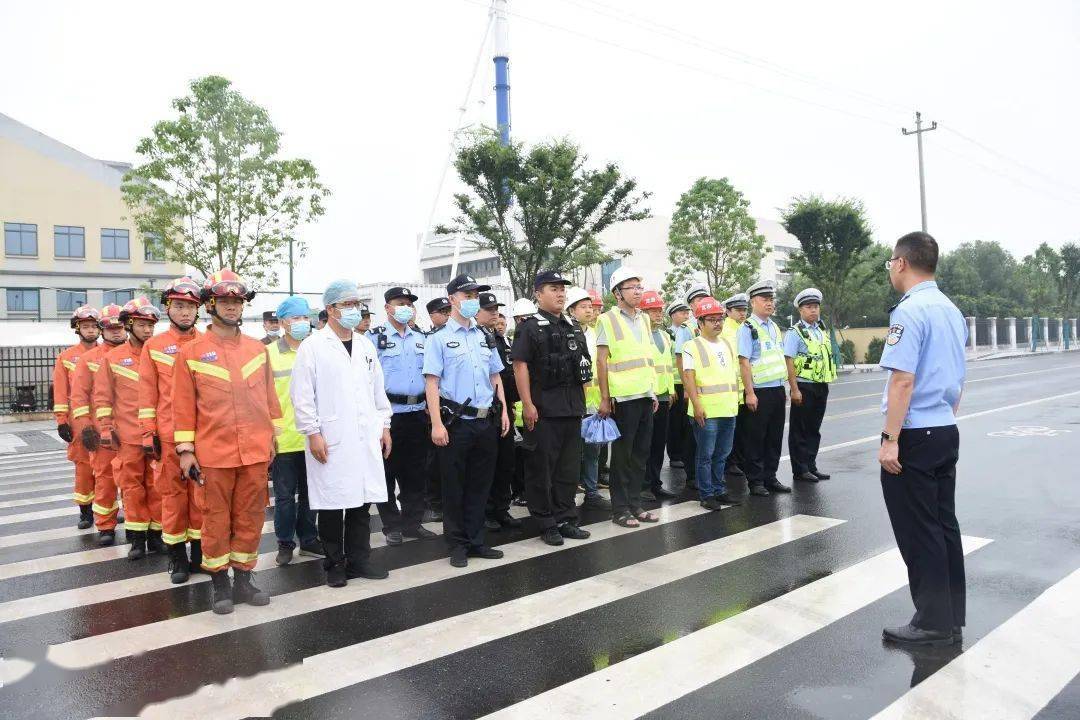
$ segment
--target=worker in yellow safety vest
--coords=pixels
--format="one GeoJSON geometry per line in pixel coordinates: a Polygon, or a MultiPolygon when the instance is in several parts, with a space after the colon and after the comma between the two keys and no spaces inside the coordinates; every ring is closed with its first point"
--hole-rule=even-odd
{"type": "MultiPolygon", "coordinates": [[[[685,305],[690,309],[684,320],[676,329],[674,348],[677,372],[681,375],[683,370],[681,354],[684,346],[699,334],[698,323],[694,316],[697,307],[704,298],[711,296],[709,289],[704,283],[697,282],[690,285],[685,294],[685,305]]],[[[682,430],[681,443],[684,447],[682,452],[686,477],[686,482],[689,487],[696,487],[695,477],[696,473],[695,462],[696,453],[695,442],[695,435],[688,423],[680,423],[682,430]]]]}
{"type": "Polygon", "coordinates": [[[669,422],[682,422],[682,418],[674,418],[671,414],[671,402],[674,396],[674,363],[673,342],[663,326],[664,302],[658,292],[650,290],[643,294],[641,307],[649,317],[652,328],[651,337],[654,347],[654,369],[656,376],[656,392],[658,408],[654,415],[651,443],[641,495],[642,499],[651,501],[676,497],[678,494],[664,488],[660,475],[663,464],[668,435],[669,422]]]}

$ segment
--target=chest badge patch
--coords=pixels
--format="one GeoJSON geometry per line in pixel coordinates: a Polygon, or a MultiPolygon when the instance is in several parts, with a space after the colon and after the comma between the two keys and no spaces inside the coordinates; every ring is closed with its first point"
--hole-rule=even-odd
{"type": "Polygon", "coordinates": [[[216,351],[209,351],[200,356],[200,360],[208,362],[215,362],[218,358],[216,351]]]}
{"type": "Polygon", "coordinates": [[[423,350],[424,348],[424,343],[420,342],[416,342],[414,347],[418,350],[423,350]]]}
{"type": "Polygon", "coordinates": [[[456,348],[460,346],[460,343],[456,341],[451,341],[445,345],[449,348],[456,348]]]}
{"type": "Polygon", "coordinates": [[[122,366],[130,366],[134,364],[134,360],[131,358],[122,358],[119,364],[122,366]]]}
{"type": "Polygon", "coordinates": [[[173,344],[165,347],[164,350],[165,353],[171,355],[176,354],[179,349],[177,344],[173,344]]]}
{"type": "Polygon", "coordinates": [[[899,324],[895,324],[890,326],[886,339],[886,345],[893,346],[900,342],[904,331],[904,326],[899,324]]]}

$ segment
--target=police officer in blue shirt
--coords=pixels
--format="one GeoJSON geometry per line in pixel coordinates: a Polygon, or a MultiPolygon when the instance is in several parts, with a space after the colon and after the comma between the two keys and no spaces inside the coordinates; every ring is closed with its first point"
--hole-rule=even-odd
{"type": "Polygon", "coordinates": [[[781,331],[771,316],[774,310],[775,284],[770,280],[761,280],[747,289],[752,311],[736,334],[741,373],[745,388],[745,402],[748,420],[742,448],[749,492],[756,496],[791,492],[789,487],[779,482],[776,476],[782,449],[785,420],[786,397],[783,385],[788,374],[783,352],[781,331]]]}
{"type": "MultiPolygon", "coordinates": [[[[687,288],[684,305],[690,311],[685,321],[675,327],[674,342],[675,363],[678,377],[682,377],[682,348],[697,336],[698,330],[694,314],[699,303],[706,298],[711,296],[711,292],[705,283],[695,282],[687,288]]],[[[695,470],[696,438],[692,429],[693,419],[685,413],[686,399],[682,405],[684,412],[680,413],[671,410],[671,415],[680,427],[680,436],[677,444],[681,447],[682,460],[688,486],[696,488],[695,470]]]]}
{"type": "Polygon", "coordinates": [[[430,334],[437,332],[443,328],[450,316],[451,306],[449,299],[445,297],[438,297],[429,301],[425,306],[432,323],[432,328],[427,332],[430,334]]]}
{"type": "Polygon", "coordinates": [[[829,383],[837,378],[831,343],[820,317],[822,294],[817,288],[807,288],[797,294],[793,303],[801,318],[785,333],[783,346],[789,379],[796,389],[792,391],[788,436],[789,455],[794,480],[815,483],[831,476],[818,470],[817,457],[821,437],[820,430],[826,410],[829,392],[829,383]]]}
{"type": "Polygon", "coordinates": [[[388,502],[377,504],[387,545],[394,546],[401,545],[405,537],[424,539],[434,537],[434,533],[422,526],[425,484],[423,459],[431,452],[425,400],[425,382],[422,372],[426,336],[412,327],[417,297],[408,288],[398,286],[384,292],[385,310],[388,324],[371,330],[367,336],[375,346],[383,370],[385,390],[393,411],[390,430],[394,451],[384,462],[388,502]]]}
{"type": "Polygon", "coordinates": [[[456,567],[466,567],[470,556],[492,559],[502,558],[503,553],[484,544],[485,508],[494,473],[498,437],[506,435],[510,429],[500,375],[503,365],[496,348],[474,319],[480,309],[479,292],[490,290],[490,286],[479,285],[470,275],[458,275],[446,287],[452,310],[446,328],[428,337],[423,367],[426,383],[426,398],[432,427],[431,437],[439,457],[442,479],[444,536],[451,549],[450,563],[456,567]]]}
{"type": "Polygon", "coordinates": [[[891,285],[904,295],[890,311],[890,326],[880,364],[890,372],[881,407],[886,418],[879,451],[883,495],[898,546],[908,570],[910,590],[916,611],[908,625],[883,630],[886,641],[916,645],[945,645],[960,642],[965,616],[965,571],[960,532],[955,510],[955,489],[959,442],[956,417],[966,373],[965,358],[967,327],[963,315],[938,288],[934,277],[939,254],[937,242],[925,232],[913,232],[898,239],[891,259],[886,263],[891,285]]]}

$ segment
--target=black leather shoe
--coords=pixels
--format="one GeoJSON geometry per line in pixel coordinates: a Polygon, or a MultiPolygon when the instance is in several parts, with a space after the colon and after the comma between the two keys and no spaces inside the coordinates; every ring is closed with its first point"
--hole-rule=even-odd
{"type": "Polygon", "coordinates": [[[775,480],[764,484],[767,490],[772,493],[791,493],[791,488],[775,480]]]}
{"type": "Polygon", "coordinates": [[[326,583],[329,587],[336,588],[345,587],[347,584],[347,571],[344,563],[332,563],[326,570],[326,583]]]}
{"type": "Polygon", "coordinates": [[[892,628],[884,628],[883,633],[883,640],[899,644],[923,646],[942,646],[954,644],[954,636],[952,631],[938,631],[924,630],[909,624],[904,626],[892,628]]]}
{"type": "Polygon", "coordinates": [[[350,561],[346,565],[346,578],[351,579],[361,578],[370,579],[386,579],[389,575],[388,571],[381,567],[375,564],[370,559],[366,559],[355,563],[350,561]]]}
{"type": "Polygon", "coordinates": [[[581,540],[588,539],[591,534],[587,531],[578,527],[570,522],[563,522],[558,527],[557,532],[563,537],[570,539],[581,540]]]}
{"type": "Polygon", "coordinates": [[[408,537],[416,539],[430,539],[438,536],[438,534],[422,526],[419,526],[403,530],[401,534],[405,537],[408,537]]]}
{"type": "Polygon", "coordinates": [[[501,529],[501,526],[498,521],[492,518],[485,518],[484,525],[485,529],[493,531],[497,531],[501,529]]]}
{"type": "Polygon", "coordinates": [[[710,497],[700,502],[701,506],[711,511],[718,511],[724,508],[718,497],[710,497]]]}
{"type": "Polygon", "coordinates": [[[725,467],[725,475],[729,475],[733,477],[745,477],[744,471],[736,464],[730,464],[725,467]]]}
{"type": "Polygon", "coordinates": [[[563,536],[559,532],[558,528],[554,527],[549,527],[542,530],[540,538],[546,544],[554,546],[560,546],[564,544],[563,536]]]}
{"type": "Polygon", "coordinates": [[[754,485],[749,488],[749,494],[755,496],[767,497],[770,494],[768,490],[766,490],[764,486],[758,485],[754,485]]]}
{"type": "Polygon", "coordinates": [[[395,531],[397,530],[385,533],[386,543],[387,546],[400,546],[403,542],[403,535],[401,531],[395,531]]]}
{"type": "Polygon", "coordinates": [[[443,519],[443,514],[441,509],[431,509],[426,511],[424,517],[423,522],[441,522],[443,519]]]}
{"type": "Polygon", "coordinates": [[[827,480],[831,478],[831,474],[823,473],[817,470],[813,470],[812,473],[820,480],[827,480]]]}
{"type": "Polygon", "coordinates": [[[462,568],[468,566],[467,552],[465,546],[456,546],[451,550],[450,559],[450,563],[452,566],[462,568]]]}
{"type": "Polygon", "coordinates": [[[661,488],[653,489],[652,492],[656,498],[661,500],[666,499],[670,499],[678,497],[678,494],[667,490],[662,487],[661,488]]]}
{"type": "Polygon", "coordinates": [[[500,559],[504,557],[503,551],[486,546],[478,546],[480,547],[469,548],[466,554],[470,557],[476,557],[486,559],[500,559]]]}
{"type": "Polygon", "coordinates": [[[801,481],[808,482],[817,483],[819,480],[818,476],[810,472],[806,472],[796,475],[792,478],[796,481],[801,481]]]}
{"type": "Polygon", "coordinates": [[[732,496],[726,492],[716,497],[720,502],[725,505],[741,505],[741,500],[732,496]]]}
{"type": "Polygon", "coordinates": [[[518,528],[522,527],[522,521],[518,518],[514,517],[507,512],[506,512],[499,515],[496,519],[497,523],[502,527],[513,528],[518,528]]]}

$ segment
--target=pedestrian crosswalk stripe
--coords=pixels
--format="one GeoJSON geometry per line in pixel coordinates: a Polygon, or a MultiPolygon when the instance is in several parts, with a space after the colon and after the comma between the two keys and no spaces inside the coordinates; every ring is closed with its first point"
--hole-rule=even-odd
{"type": "Polygon", "coordinates": [[[0,536],[0,549],[15,547],[23,545],[30,545],[42,542],[70,538],[95,533],[96,529],[92,527],[87,529],[80,529],[73,527],[63,527],[44,530],[26,532],[12,535],[0,536]]]}
{"type": "MultiPolygon", "coordinates": [[[[490,720],[568,717],[638,718],[757,661],[906,585],[906,568],[897,549],[880,554],[697,631],[537,695],[486,716],[490,720]]],[[[965,555],[985,546],[991,540],[964,536],[963,541],[965,555]]]]}
{"type": "Polygon", "coordinates": [[[876,715],[873,720],[913,720],[931,717],[971,719],[1002,718],[1026,720],[1035,716],[1080,672],[1080,625],[1077,621],[1077,610],[1080,606],[1080,572],[1079,568],[1041,594],[1037,598],[946,665],[876,715]]]}
{"type": "Polygon", "coordinates": [[[37,520],[68,516],[77,517],[79,512],[77,506],[73,503],[67,507],[23,513],[5,516],[0,516],[0,525],[5,525],[26,522],[37,520]]]}
{"type": "MultiPolygon", "coordinates": [[[[483,571],[628,534],[647,532],[647,529],[624,529],[610,522],[602,522],[589,527],[593,535],[588,539],[556,547],[544,544],[535,537],[498,546],[506,554],[502,562],[473,561],[465,568],[454,568],[443,558],[396,570],[388,579],[373,583],[353,583],[344,588],[330,588],[324,585],[275,596],[272,603],[265,607],[238,606],[224,623],[207,611],[147,624],[51,646],[46,654],[50,661],[68,669],[85,668],[116,659],[286,618],[294,617],[337,606],[422,585],[483,571]]],[[[696,503],[687,502],[663,507],[658,510],[659,521],[653,528],[710,512],[696,503]]]]}
{"type": "Polygon", "coordinates": [[[0,473],[0,485],[19,484],[17,481],[22,480],[32,481],[54,477],[74,477],[74,467],[70,462],[65,465],[60,465],[53,467],[41,467],[30,470],[21,470],[0,473]]]}
{"type": "Polygon", "coordinates": [[[71,492],[11,500],[0,500],[0,509],[28,506],[45,503],[63,501],[72,501],[73,496],[71,492]]]}
{"type": "Polygon", "coordinates": [[[74,480],[74,471],[63,473],[59,473],[55,475],[49,475],[37,477],[32,477],[15,481],[8,481],[0,484],[0,489],[9,489],[10,492],[17,492],[21,491],[17,486],[24,486],[30,484],[66,480],[69,484],[73,484],[74,480]]]}
{"type": "MultiPolygon", "coordinates": [[[[57,489],[72,488],[74,483],[70,480],[59,482],[51,482],[45,481],[44,484],[9,488],[4,485],[4,489],[0,489],[0,497],[23,493],[57,489]]],[[[39,483],[44,481],[34,480],[33,483],[39,483]]]]}
{"type": "Polygon", "coordinates": [[[292,666],[219,685],[206,685],[193,695],[146,707],[142,714],[146,717],[175,718],[178,713],[218,718],[268,715],[283,705],[313,697],[537,627],[662,586],[839,525],[841,520],[803,515],[796,515],[628,566],[524,596],[499,604],[306,658],[301,667],[292,666]]]}

